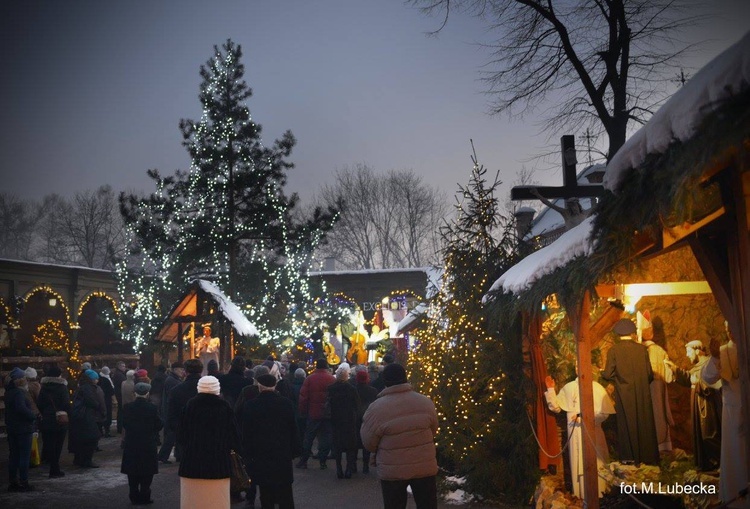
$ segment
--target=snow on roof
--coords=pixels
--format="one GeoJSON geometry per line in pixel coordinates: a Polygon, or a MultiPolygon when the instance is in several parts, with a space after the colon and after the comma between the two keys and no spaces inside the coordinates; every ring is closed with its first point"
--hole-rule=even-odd
{"type": "MultiPolygon", "coordinates": [[[[564,226],[564,219],[560,213],[550,208],[545,206],[538,215],[532,222],[531,228],[524,238],[528,239],[554,231],[564,226]]],[[[576,178],[577,184],[581,186],[590,185],[586,177],[594,171],[600,171],[604,170],[604,164],[594,164],[581,171],[576,178]]],[[[588,210],[593,204],[593,200],[589,198],[584,198],[579,201],[584,210],[588,210]]],[[[551,201],[558,207],[565,208],[565,200],[562,198],[558,198],[551,201]]],[[[537,187],[535,186],[523,186],[526,187],[537,187]]]]}
{"type": "Polygon", "coordinates": [[[577,226],[566,232],[553,243],[531,254],[512,267],[494,282],[488,293],[482,300],[484,304],[491,299],[490,293],[501,289],[506,292],[518,294],[526,290],[535,282],[544,276],[565,265],[574,259],[581,256],[588,256],[592,253],[595,246],[590,238],[593,222],[593,217],[589,217],[577,226]]]}
{"type": "Polygon", "coordinates": [[[428,310],[430,306],[426,303],[423,302],[418,304],[411,310],[409,312],[404,319],[403,319],[398,323],[397,332],[399,334],[404,331],[409,329],[411,324],[412,324],[421,318],[428,310]]]}
{"type": "Polygon", "coordinates": [[[214,283],[204,280],[196,280],[203,291],[211,295],[217,304],[221,312],[227,319],[238,334],[242,336],[255,336],[259,335],[257,328],[247,319],[238,306],[229,300],[214,283]]]}
{"type": "Polygon", "coordinates": [[[699,71],[659,109],[645,125],[632,136],[614,156],[609,163],[604,178],[605,188],[615,191],[628,171],[641,165],[649,154],[663,153],[673,141],[686,141],[690,139],[703,119],[724,101],[747,90],[750,86],[750,31],[742,39],[715,58],[699,71]]]}

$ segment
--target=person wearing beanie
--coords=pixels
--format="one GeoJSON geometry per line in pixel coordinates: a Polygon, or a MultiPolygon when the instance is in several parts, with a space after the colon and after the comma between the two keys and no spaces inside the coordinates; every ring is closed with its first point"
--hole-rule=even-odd
{"type": "Polygon", "coordinates": [[[92,368],[92,366],[90,362],[85,362],[81,364],[81,369],[82,371],[91,370],[92,368]]]}
{"type": "Polygon", "coordinates": [[[121,388],[122,402],[123,406],[134,401],[135,395],[134,396],[135,375],[135,370],[128,370],[126,373],[126,380],[122,383],[121,388]]]}
{"type": "Polygon", "coordinates": [[[103,420],[106,415],[106,410],[103,398],[103,394],[96,384],[98,380],[98,374],[90,369],[82,372],[78,379],[78,388],[73,398],[69,420],[69,449],[74,455],[73,465],[85,468],[99,468],[92,461],[93,456],[100,436],[98,423],[103,420]]]}
{"type": "Polygon", "coordinates": [[[104,366],[100,371],[99,386],[103,392],[106,411],[106,415],[104,419],[100,424],[100,429],[102,436],[107,438],[111,437],[110,429],[111,429],[113,410],[113,398],[115,394],[114,385],[110,376],[110,367],[104,366]]]}
{"type": "Polygon", "coordinates": [[[134,379],[134,383],[144,382],[147,383],[146,380],[149,380],[148,371],[145,369],[141,368],[137,370],[135,370],[134,379]]]}
{"type": "MultiPolygon", "coordinates": [[[[175,433],[175,437],[179,438],[179,428],[181,420],[181,416],[189,400],[196,396],[198,392],[197,386],[203,370],[203,365],[201,361],[197,359],[191,359],[184,362],[184,367],[186,374],[185,379],[172,389],[169,394],[168,411],[166,426],[175,433]]],[[[183,451],[177,440],[175,451],[175,457],[178,462],[182,459],[183,451]]]]}
{"type": "Polygon", "coordinates": [[[434,403],[428,397],[416,392],[408,382],[403,366],[394,363],[385,367],[382,374],[386,387],[370,405],[363,417],[361,436],[363,444],[370,452],[377,454],[377,470],[385,507],[405,507],[407,496],[407,487],[411,487],[416,506],[420,508],[437,508],[436,475],[438,471],[434,438],[438,428],[438,420],[434,403]]]}
{"type": "Polygon", "coordinates": [[[244,373],[246,365],[245,361],[243,357],[238,356],[233,359],[228,373],[218,376],[222,391],[222,397],[234,408],[238,398],[243,389],[253,384],[253,380],[245,377],[244,373]]]}
{"type": "Polygon", "coordinates": [[[39,395],[38,405],[41,415],[40,430],[42,434],[43,448],[43,456],[49,463],[49,478],[61,477],[65,475],[60,468],[59,461],[68,428],[67,424],[58,422],[57,414],[61,412],[70,415],[70,401],[67,380],[61,377],[62,373],[59,367],[53,364],[45,369],[46,376],[41,379],[41,387],[39,395]]]}
{"type": "MultiPolygon", "coordinates": [[[[177,441],[183,452],[178,473],[180,477],[180,509],[202,509],[207,507],[223,509],[229,509],[231,503],[230,488],[231,466],[231,450],[240,451],[240,442],[232,408],[228,403],[219,396],[221,389],[218,379],[210,375],[198,379],[195,386],[197,394],[186,403],[177,428],[177,441]]],[[[183,384],[191,380],[192,372],[183,384]]],[[[187,360],[185,368],[191,371],[190,367],[187,360]]],[[[179,390],[179,386],[172,391],[179,390]]]]}
{"type": "Polygon", "coordinates": [[[39,381],[37,380],[38,374],[36,370],[32,367],[27,367],[25,371],[25,376],[28,381],[27,387],[30,395],[31,395],[34,402],[36,404],[38,400],[38,396],[41,388],[39,381]]]}
{"type": "MultiPolygon", "coordinates": [[[[170,402],[172,390],[180,384],[185,377],[184,365],[180,362],[173,362],[165,380],[163,388],[161,392],[161,417],[164,424],[164,438],[158,454],[159,461],[164,464],[171,464],[170,457],[174,448],[177,456],[176,441],[176,429],[170,427],[169,420],[169,416],[170,402]]],[[[152,385],[152,391],[154,390],[152,385]]]]}
{"type": "Polygon", "coordinates": [[[158,471],[157,447],[158,439],[158,434],[163,425],[156,407],[147,399],[152,388],[148,383],[140,382],[134,385],[135,400],[123,407],[122,413],[123,427],[125,431],[122,448],[121,473],[126,474],[128,478],[130,502],[135,505],[151,504],[151,486],[154,476],[158,471]]]}
{"type": "Polygon", "coordinates": [[[653,379],[653,373],[646,347],[633,340],[638,332],[636,326],[630,319],[624,318],[616,322],[612,331],[621,338],[608,350],[605,368],[601,374],[602,378],[614,384],[615,407],[617,411],[618,457],[622,463],[629,463],[658,465],[660,458],[650,388],[650,383],[653,379]]]}
{"type": "Polygon", "coordinates": [[[14,368],[9,374],[4,396],[5,408],[5,421],[9,450],[8,470],[9,474],[9,484],[8,491],[30,491],[34,488],[29,484],[28,477],[34,424],[38,415],[33,408],[26,389],[28,382],[24,371],[19,368],[14,368]]]}
{"type": "MultiPolygon", "coordinates": [[[[360,431],[362,424],[364,414],[369,407],[371,403],[377,399],[378,391],[370,385],[369,374],[366,368],[365,370],[357,370],[355,377],[356,383],[355,388],[359,397],[360,402],[360,406],[357,424],[358,449],[362,449],[362,473],[368,474],[369,470],[371,454],[364,446],[361,439],[360,431]]],[[[353,470],[356,474],[356,461],[353,470]]]]}
{"type": "Polygon", "coordinates": [[[114,371],[111,376],[111,378],[115,391],[115,396],[117,403],[118,415],[117,430],[118,434],[122,432],[122,428],[121,421],[119,417],[120,411],[123,407],[122,396],[122,385],[126,380],[126,374],[127,369],[125,363],[122,361],[118,361],[114,371]]]}
{"type": "Polygon", "coordinates": [[[323,470],[327,468],[326,460],[330,451],[332,436],[330,416],[325,415],[325,405],[328,387],[335,382],[335,378],[329,373],[327,360],[321,358],[316,361],[316,370],[304,380],[300,391],[298,407],[300,416],[307,419],[303,444],[303,451],[299,461],[296,465],[297,468],[306,469],[308,459],[312,454],[312,446],[314,439],[318,437],[318,457],[320,464],[320,469],[323,470]]]}
{"type": "Polygon", "coordinates": [[[349,383],[350,367],[348,363],[341,363],[335,371],[335,382],[327,387],[327,402],[330,413],[332,436],[332,449],[336,464],[337,477],[341,479],[350,479],[355,469],[357,450],[357,419],[360,412],[360,402],[356,389],[349,383]],[[346,454],[346,466],[345,471],[342,464],[342,454],[346,454]]]}
{"type": "MultiPolygon", "coordinates": [[[[280,509],[289,509],[294,508],[292,485],[293,481],[293,458],[299,455],[301,446],[295,421],[293,404],[275,390],[280,382],[275,375],[268,373],[255,378],[259,388],[259,393],[257,397],[246,402],[242,414],[244,419],[240,422],[243,451],[243,456],[247,459],[248,473],[260,492],[261,507],[273,508],[278,504],[280,509]]],[[[248,498],[248,503],[254,503],[254,498],[248,498]]]]}

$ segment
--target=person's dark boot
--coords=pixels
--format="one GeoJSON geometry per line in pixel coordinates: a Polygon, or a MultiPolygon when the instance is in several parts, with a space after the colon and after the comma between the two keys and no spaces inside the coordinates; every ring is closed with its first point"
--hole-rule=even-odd
{"type": "Polygon", "coordinates": [[[30,485],[29,485],[28,481],[22,481],[19,483],[19,487],[18,491],[22,492],[26,492],[33,491],[34,487],[30,485]]]}
{"type": "Polygon", "coordinates": [[[336,468],[337,478],[341,479],[344,478],[344,473],[342,463],[340,459],[336,459],[336,468]]]}
{"type": "Polygon", "coordinates": [[[347,479],[351,479],[353,472],[350,466],[347,463],[347,467],[344,474],[344,478],[347,479]]]}

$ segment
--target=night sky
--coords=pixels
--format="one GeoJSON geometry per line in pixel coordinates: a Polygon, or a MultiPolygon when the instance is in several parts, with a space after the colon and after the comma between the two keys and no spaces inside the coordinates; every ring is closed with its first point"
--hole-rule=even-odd
{"type": "MultiPolygon", "coordinates": [[[[53,192],[66,195],[107,184],[119,190],[152,191],[145,170],[156,167],[164,174],[190,167],[177,125],[180,118],[200,119],[198,67],[212,56],[212,48],[230,38],[243,46],[246,80],[255,93],[248,103],[254,120],[264,127],[263,139],[268,146],[288,128],[299,140],[291,159],[297,166],[289,175],[288,189],[309,200],[337,169],[364,162],[379,170],[410,168],[450,193],[467,180],[471,169],[469,138],[473,138],[481,163],[511,184],[522,165],[537,169],[536,180],[559,185],[560,173],[546,161],[528,161],[548,143],[534,114],[518,119],[487,115],[489,100],[478,74],[491,55],[475,43],[491,41],[479,20],[456,13],[437,39],[424,33],[439,26],[441,20],[426,17],[400,0],[128,1],[4,1],[0,7],[0,126],[0,170],[3,182],[0,191],[36,199],[53,192]]],[[[687,35],[688,40],[709,39],[689,63],[699,67],[750,29],[750,2],[743,0],[713,1],[715,15],[706,26],[687,35]]]]}

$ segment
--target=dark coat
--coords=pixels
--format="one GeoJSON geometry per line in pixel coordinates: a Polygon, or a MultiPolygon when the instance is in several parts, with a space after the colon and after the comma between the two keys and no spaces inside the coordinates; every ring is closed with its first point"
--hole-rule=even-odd
{"type": "Polygon", "coordinates": [[[44,431],[56,431],[66,429],[68,425],[61,425],[57,423],[56,411],[64,411],[70,413],[70,400],[68,388],[66,380],[60,377],[44,377],[41,381],[41,388],[37,405],[42,416],[40,429],[44,431]]]}
{"type": "Polygon", "coordinates": [[[254,399],[246,402],[243,412],[242,431],[243,456],[246,461],[251,479],[259,486],[272,485],[290,485],[293,481],[292,459],[301,453],[301,444],[294,416],[294,409],[290,400],[273,391],[263,391],[254,399]]]}
{"type": "Polygon", "coordinates": [[[243,368],[237,369],[233,368],[226,374],[218,377],[220,383],[222,396],[234,409],[234,407],[241,392],[244,388],[253,384],[252,380],[245,377],[243,368]]]}
{"type": "Polygon", "coordinates": [[[111,380],[104,377],[100,377],[99,382],[99,386],[103,392],[106,411],[105,423],[107,420],[111,420],[112,410],[112,398],[115,394],[115,391],[113,383],[111,380]]]}
{"type": "Polygon", "coordinates": [[[329,373],[327,369],[316,369],[313,373],[306,378],[301,389],[298,406],[300,416],[305,416],[314,420],[319,420],[324,418],[324,409],[328,387],[335,382],[335,378],[329,373]]]}
{"type": "Polygon", "coordinates": [[[14,434],[23,434],[32,433],[36,417],[36,413],[33,408],[31,398],[27,396],[28,393],[23,389],[17,387],[14,382],[10,382],[6,387],[5,398],[5,420],[7,432],[14,434]]]}
{"type": "Polygon", "coordinates": [[[649,383],[653,380],[653,373],[646,346],[630,340],[621,340],[613,345],[608,352],[606,365],[601,377],[614,383],[617,419],[619,459],[657,465],[660,459],[649,383]]]}
{"type": "Polygon", "coordinates": [[[111,377],[113,384],[117,401],[121,401],[122,396],[121,389],[122,383],[127,379],[126,374],[116,367],[111,373],[111,377]]]}
{"type": "Polygon", "coordinates": [[[361,405],[357,391],[353,386],[346,381],[337,381],[328,387],[327,391],[330,404],[332,432],[332,443],[334,451],[340,451],[356,449],[358,445],[358,437],[357,428],[361,405]]]}
{"type": "Polygon", "coordinates": [[[233,412],[228,403],[218,396],[210,394],[198,394],[187,403],[177,429],[177,443],[182,446],[183,452],[178,474],[182,477],[204,479],[222,479],[231,477],[231,467],[230,450],[240,451],[240,443],[233,412]]]}
{"type": "Polygon", "coordinates": [[[98,425],[98,421],[102,411],[100,406],[102,402],[99,399],[97,388],[92,382],[83,382],[83,376],[79,381],[79,387],[74,396],[69,419],[69,450],[75,452],[78,445],[94,443],[99,439],[100,435],[98,425]]]}
{"type": "MultiPolygon", "coordinates": [[[[168,419],[169,405],[169,397],[171,393],[172,389],[179,385],[182,381],[175,373],[171,372],[167,375],[165,380],[164,385],[162,392],[161,405],[161,410],[162,416],[165,421],[168,419]]],[[[169,429],[168,423],[166,428],[169,429]]]]}
{"type": "Polygon", "coordinates": [[[158,438],[158,431],[162,429],[163,425],[158,415],[156,406],[145,399],[139,397],[133,402],[125,405],[122,412],[123,428],[125,432],[123,443],[123,451],[121,467],[121,473],[132,475],[153,475],[158,473],[157,444],[158,438]]]}
{"type": "Polygon", "coordinates": [[[169,394],[167,425],[170,430],[177,431],[181,416],[189,400],[198,395],[197,386],[198,382],[201,377],[201,374],[189,374],[185,379],[171,390],[169,394]]]}
{"type": "Polygon", "coordinates": [[[238,424],[242,422],[245,403],[256,398],[260,392],[258,386],[253,384],[243,388],[236,402],[234,407],[235,417],[238,424]]]}

